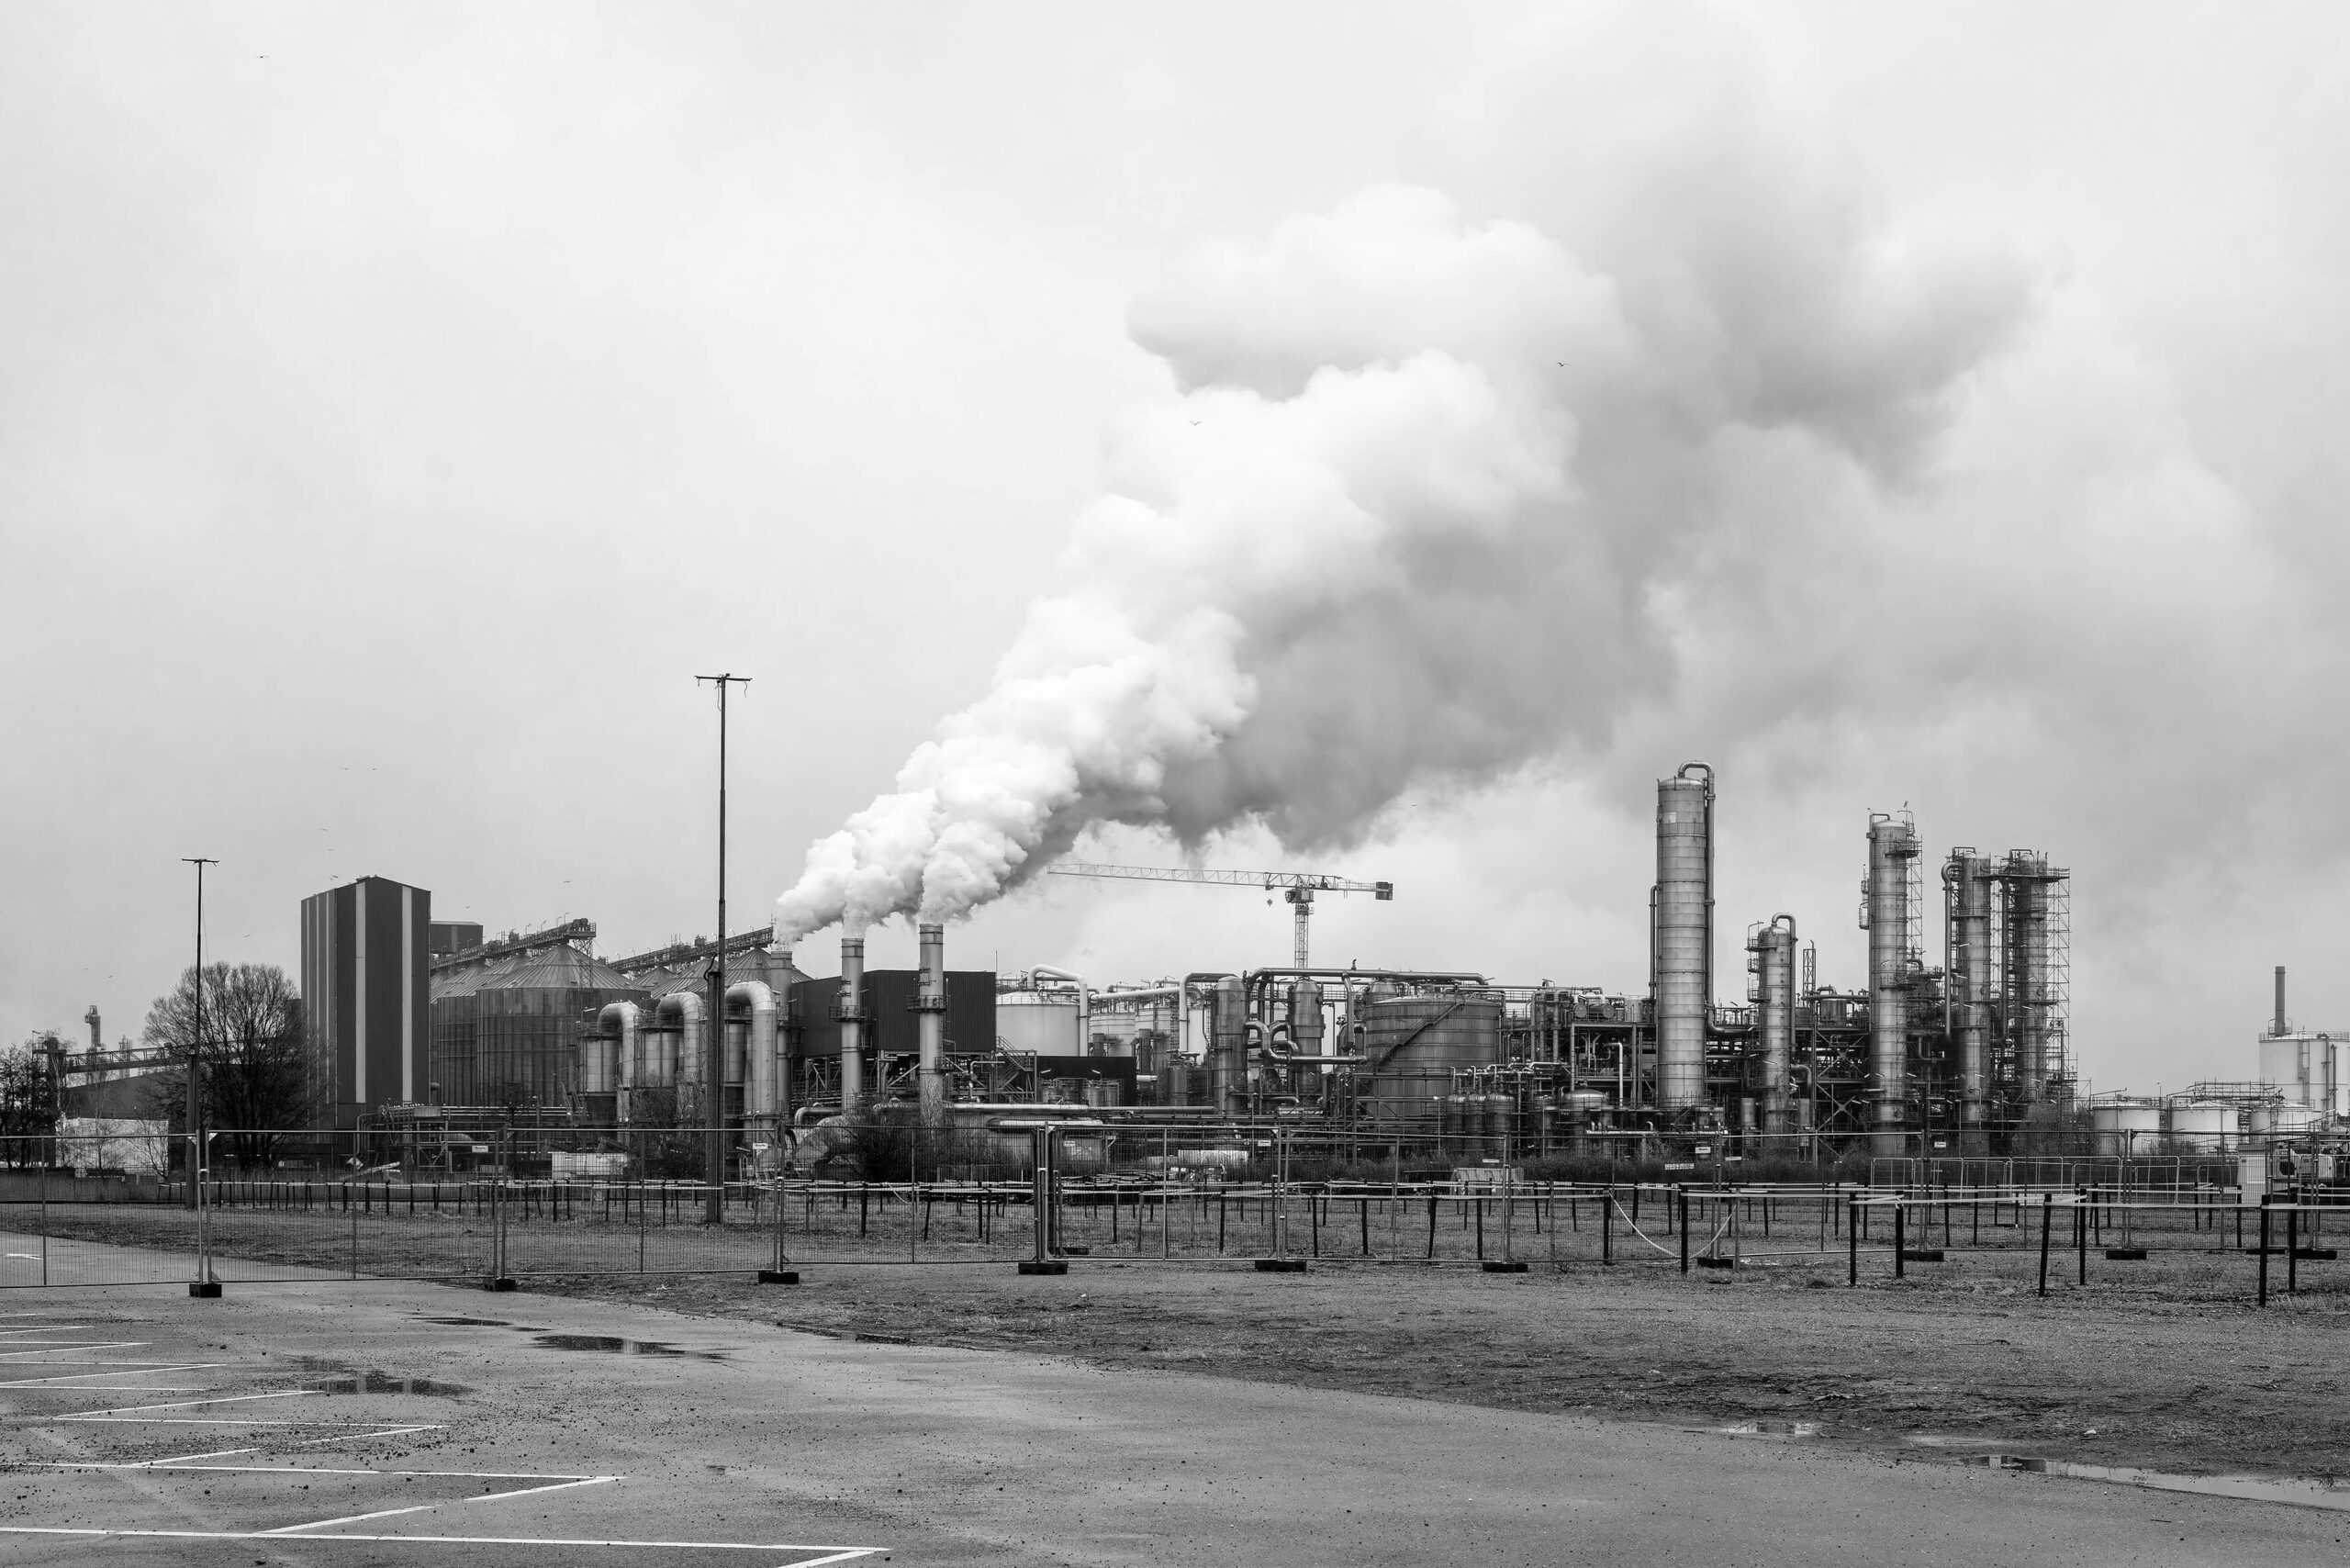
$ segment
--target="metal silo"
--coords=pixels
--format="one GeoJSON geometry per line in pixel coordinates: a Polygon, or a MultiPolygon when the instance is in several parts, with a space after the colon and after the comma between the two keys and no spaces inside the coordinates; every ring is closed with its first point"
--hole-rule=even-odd
{"type": "Polygon", "coordinates": [[[1656,829],[1657,879],[1652,894],[1651,989],[1655,1014],[1659,1106],[1667,1113],[1694,1111],[1705,1103],[1704,1052],[1708,1007],[1713,996],[1713,775],[1709,765],[1685,763],[1673,778],[1659,780],[1656,829]]]}
{"type": "MultiPolygon", "coordinates": [[[[1373,1115],[1392,1121],[1429,1121],[1438,1108],[1438,1102],[1452,1092],[1455,1071],[1494,1065],[1500,1061],[1502,1002],[1491,997],[1435,992],[1370,1001],[1362,1008],[1364,1067],[1360,1070],[1359,1101],[1367,1102],[1373,1115]]],[[[1476,1135],[1480,1127],[1463,1128],[1463,1136],[1476,1135]]]]}
{"type": "Polygon", "coordinates": [[[1998,864],[1964,846],[1954,848],[1944,865],[1947,988],[1959,1077],[1962,1154],[1981,1154],[1989,1114],[1990,1054],[1993,1036],[1993,1008],[1998,998],[1995,937],[1998,864]]]}
{"type": "Polygon", "coordinates": [[[1748,945],[1758,982],[1754,989],[1758,1010],[1758,1031],[1762,1056],[1762,1130],[1767,1135],[1795,1132],[1791,1090],[1791,1064],[1796,1002],[1796,923],[1793,915],[1780,913],[1768,925],[1755,928],[1748,945]]]}
{"type": "Polygon", "coordinates": [[[1896,1157],[1905,1152],[1907,1118],[1907,1047],[1908,966],[1914,944],[1910,876],[1919,847],[1913,824],[1883,813],[1872,813],[1868,833],[1870,860],[1862,914],[1869,937],[1874,1142],[1876,1154],[1896,1157]]]}

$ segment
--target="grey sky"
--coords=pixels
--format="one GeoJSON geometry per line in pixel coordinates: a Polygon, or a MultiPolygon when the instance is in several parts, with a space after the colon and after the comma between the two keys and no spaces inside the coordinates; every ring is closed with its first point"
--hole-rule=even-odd
{"type": "MultiPolygon", "coordinates": [[[[735,924],[762,919],[814,840],[875,797],[940,718],[977,700],[1131,426],[1176,398],[1175,375],[1129,337],[1128,315],[1207,244],[1259,252],[1285,220],[1327,214],[1382,183],[1443,193],[1468,224],[1521,221],[1633,291],[1698,273],[1769,334],[1787,297],[1851,301],[1772,267],[1840,231],[1897,280],[1963,265],[2016,285],[1945,369],[1924,435],[1846,431],[1884,464],[1729,431],[1629,582],[1645,664],[1557,667],[1560,709],[1590,714],[1484,781],[1427,780],[1315,867],[1394,879],[1396,902],[1323,905],[1318,955],[1640,988],[1651,779],[1695,756],[1721,769],[1723,970],[1747,923],[1795,912],[1832,983],[1859,984],[1863,813],[1909,804],[1930,846],[2044,847],[2076,870],[2076,1044],[2100,1088],[2246,1075],[2271,962],[2296,967],[2298,1014],[2350,1025],[2342,908],[2344,478],[2350,29],[2334,8],[1848,6],[1689,8],[1324,7],[11,7],[0,14],[0,552],[10,590],[0,774],[0,1032],[73,1028],[90,1002],[130,1031],[189,950],[189,854],[213,854],[213,950],[294,966],[300,897],[370,871],[432,888],[438,912],[504,927],[588,914],[613,952],[710,929],[715,713],[696,671],[752,674],[733,727],[735,924]]],[[[1060,883],[989,905],[951,937],[957,957],[1134,979],[1281,958],[1287,913],[1245,892],[1060,883]]],[[[1225,866],[1294,863],[1266,832],[1243,832],[1211,855],[1225,866]]],[[[1856,342],[1906,302],[1869,298],[1832,324],[1856,342]]],[[[1160,859],[1166,846],[1121,829],[1104,852],[1160,859]]],[[[1777,384],[1833,401],[1832,365],[1777,384]]],[[[876,932],[876,963],[911,957],[909,933],[876,932]]]]}

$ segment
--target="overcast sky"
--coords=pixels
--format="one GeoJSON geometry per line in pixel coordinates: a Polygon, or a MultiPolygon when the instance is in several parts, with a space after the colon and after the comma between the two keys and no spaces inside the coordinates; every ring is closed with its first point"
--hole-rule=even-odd
{"type": "MultiPolygon", "coordinates": [[[[611,954],[712,929],[717,715],[697,672],[755,677],[733,701],[732,924],[766,920],[815,842],[885,791],[945,716],[988,708],[1000,655],[1037,646],[1032,599],[1155,592],[1102,520],[1136,498],[1178,533],[1287,440],[1472,487],[1380,536],[1377,579],[1279,489],[1238,496],[1185,566],[1245,634],[1235,676],[1254,710],[1179,782],[1162,815],[1225,867],[1295,866],[1394,881],[1395,902],[1324,901],[1315,957],[1642,989],[1654,779],[1697,757],[1719,770],[1721,990],[1735,998],[1746,925],[1793,912],[1831,984],[1864,983],[1855,909],[1868,812],[1911,808],[1930,849],[2042,847],[2073,868],[2076,1048],[2098,1089],[2250,1076],[2273,963],[2294,967],[2298,1018],[2349,1027],[2344,627],[2350,22],[2339,6],[8,6],[0,10],[0,559],[8,590],[0,721],[0,1033],[132,1031],[192,948],[192,855],[210,855],[209,951],[296,967],[300,899],[368,872],[431,888],[437,914],[507,928],[587,915],[611,954]],[[1479,409],[1508,444],[1417,452],[1433,409],[1479,409]]],[[[980,907],[949,936],[952,963],[1059,964],[1108,981],[1287,960],[1288,911],[1253,892],[1046,880],[980,907]]],[[[1089,854],[1172,864],[1179,847],[1132,806],[1072,808],[1089,854]]],[[[902,921],[874,932],[877,963],[911,959],[902,921]]]]}

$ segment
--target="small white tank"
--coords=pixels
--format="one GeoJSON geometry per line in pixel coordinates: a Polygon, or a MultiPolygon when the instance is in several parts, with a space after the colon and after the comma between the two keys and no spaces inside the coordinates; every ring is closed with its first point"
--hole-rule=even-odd
{"type": "Polygon", "coordinates": [[[2154,1104],[2120,1103],[2096,1105],[2092,1112],[2097,1154],[2106,1157],[2159,1153],[2158,1141],[2162,1126],[2161,1114],[2154,1104]]]}
{"type": "Polygon", "coordinates": [[[2196,1102],[2172,1104],[2165,1114],[2166,1129],[2174,1153],[2223,1153],[2237,1137],[2237,1117],[2233,1105],[2214,1102],[2196,1102]]]}
{"type": "Polygon", "coordinates": [[[2310,1107],[2288,1104],[2279,1106],[2255,1108],[2249,1114],[2247,1131],[2253,1139],[2288,1138],[2303,1137],[2315,1130],[2322,1121],[2322,1113],[2310,1107]]]}

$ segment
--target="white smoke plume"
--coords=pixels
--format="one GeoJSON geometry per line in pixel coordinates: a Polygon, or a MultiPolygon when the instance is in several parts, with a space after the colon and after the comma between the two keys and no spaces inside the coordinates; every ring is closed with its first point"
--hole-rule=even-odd
{"type": "Polygon", "coordinates": [[[2014,335],[2031,305],[2028,276],[2011,262],[1919,242],[1863,207],[1724,185],[1693,223],[1579,250],[1526,221],[1470,219],[1440,193],[1391,185],[1278,227],[1262,244],[1203,249],[1132,309],[1132,336],[1170,370],[1179,396],[1115,433],[1107,493],[1079,518],[1052,592],[1033,604],[986,697],[942,722],[882,796],[811,849],[801,879],[778,902],[778,936],[909,914],[949,920],[1017,885],[1098,822],[1158,827],[1189,848],[1242,824],[1263,823],[1292,851],[1359,842],[1403,790],[1480,782],[1548,755],[1601,747],[1619,717],[1673,681],[1675,597],[1740,512],[1718,454],[1759,435],[1826,455],[1830,486],[1902,488],[1930,484],[1933,443],[1965,378],[2014,335]]]}

